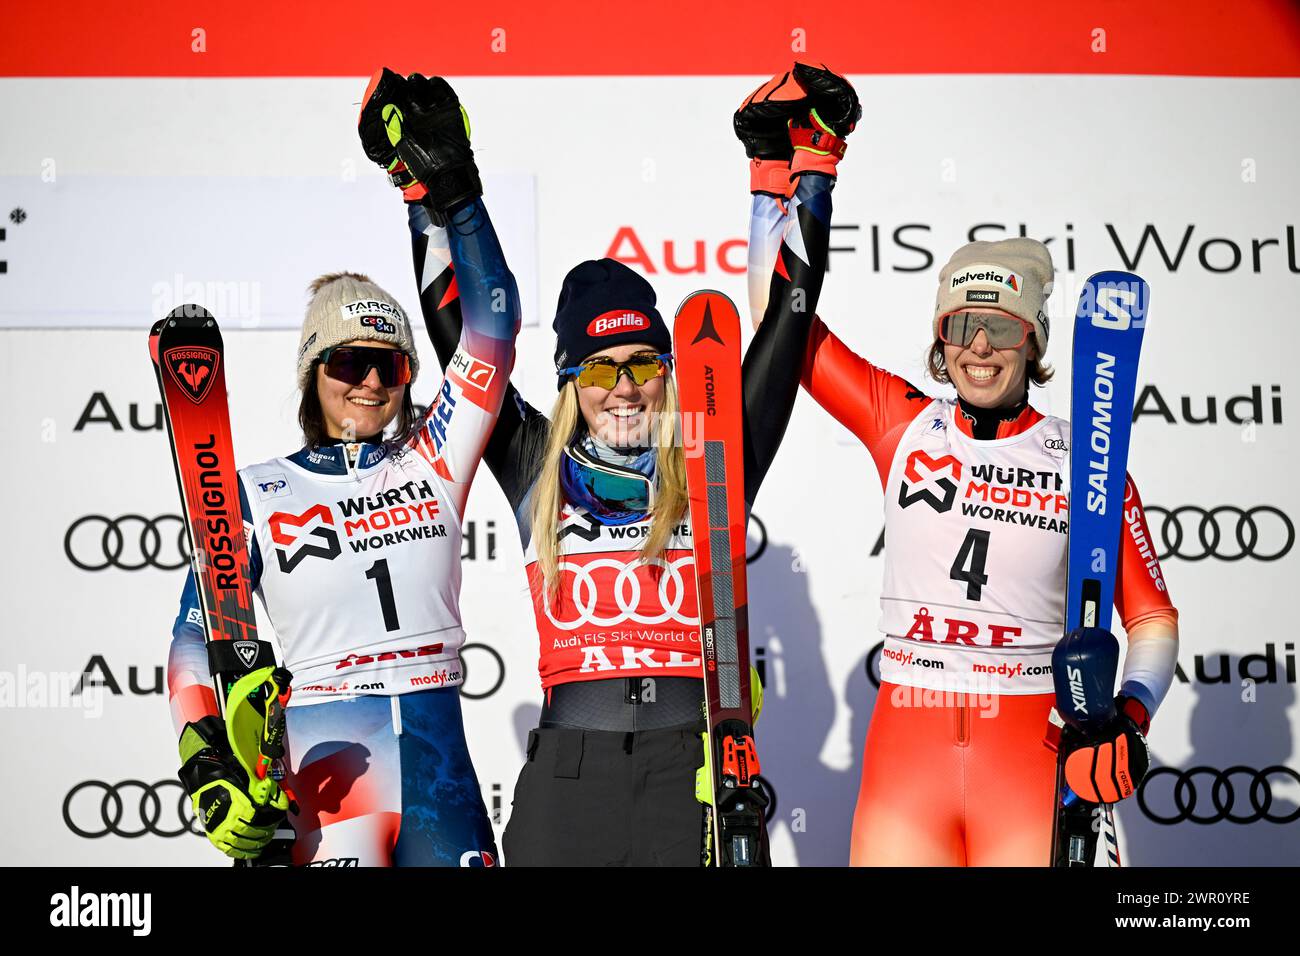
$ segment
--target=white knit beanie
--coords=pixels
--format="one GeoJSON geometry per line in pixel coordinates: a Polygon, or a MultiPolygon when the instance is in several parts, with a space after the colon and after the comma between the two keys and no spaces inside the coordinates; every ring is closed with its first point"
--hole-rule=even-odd
{"type": "Polygon", "coordinates": [[[1017,237],[992,242],[984,241],[972,242],[959,248],[940,272],[933,326],[934,337],[939,338],[940,319],[945,315],[974,308],[993,308],[1012,314],[1031,324],[1037,338],[1040,356],[1046,350],[1049,333],[1049,320],[1044,306],[1052,291],[1054,270],[1050,252],[1042,242],[1031,238],[1017,237]]]}
{"type": "Polygon", "coordinates": [[[347,272],[322,276],[309,286],[310,299],[302,329],[298,358],[298,382],[300,389],[307,386],[312,364],[325,350],[353,340],[368,340],[392,343],[410,358],[412,384],[418,374],[419,362],[408,317],[395,299],[365,275],[347,272]]]}

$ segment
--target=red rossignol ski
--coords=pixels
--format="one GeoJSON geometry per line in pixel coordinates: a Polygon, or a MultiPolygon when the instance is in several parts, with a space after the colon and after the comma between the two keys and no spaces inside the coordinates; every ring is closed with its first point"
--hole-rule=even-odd
{"type": "Polygon", "coordinates": [[[197,305],[183,305],[153,326],[150,333],[150,349],[161,396],[204,620],[203,624],[218,707],[224,716],[227,689],[246,672],[276,663],[270,644],[258,639],[250,582],[250,566],[241,513],[224,374],[222,337],[214,317],[197,305]]]}
{"type": "MultiPolygon", "coordinates": [[[[148,344],[160,392],[203,617],[205,639],[218,712],[226,718],[228,692],[235,682],[253,670],[276,665],[272,645],[259,639],[252,600],[250,561],[242,516],[225,384],[223,342],[216,320],[200,306],[183,305],[152,326],[148,344]]],[[[260,780],[281,779],[276,763],[282,758],[286,707],[291,693],[289,671],[278,667],[258,692],[265,715],[259,756],[253,771],[260,780]]],[[[295,834],[287,819],[253,865],[288,865],[295,834]]]]}
{"type": "Polygon", "coordinates": [[[686,446],[686,465],[700,614],[706,720],[705,760],[696,795],[706,807],[702,859],[705,866],[760,866],[769,864],[764,818],[767,798],[758,781],[759,766],[753,738],[746,580],[746,507],[744,499],[740,318],[730,298],[716,291],[700,291],[686,298],[677,311],[673,330],[683,435],[693,438],[686,446]]]}

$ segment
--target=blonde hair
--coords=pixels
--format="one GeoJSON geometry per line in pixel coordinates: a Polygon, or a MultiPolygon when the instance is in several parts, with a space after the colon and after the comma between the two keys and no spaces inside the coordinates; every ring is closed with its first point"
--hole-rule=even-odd
{"type": "MultiPolygon", "coordinates": [[[[559,586],[559,519],[563,498],[560,476],[565,448],[584,425],[580,416],[576,381],[569,381],[560,392],[552,409],[537,481],[533,488],[530,512],[531,535],[539,567],[547,593],[554,596],[559,586]]],[[[688,499],[683,451],[677,435],[679,408],[674,379],[669,374],[665,379],[665,396],[655,424],[652,444],[656,451],[655,466],[656,493],[650,529],[641,551],[641,561],[650,561],[659,556],[666,547],[675,527],[686,514],[688,499]]]]}

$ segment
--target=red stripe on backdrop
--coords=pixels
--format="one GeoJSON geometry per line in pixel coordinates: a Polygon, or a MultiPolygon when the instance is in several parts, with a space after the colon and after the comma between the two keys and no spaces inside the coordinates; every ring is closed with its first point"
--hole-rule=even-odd
{"type": "Polygon", "coordinates": [[[807,54],[849,73],[1072,73],[1249,76],[1300,76],[1300,5],[1293,0],[993,0],[985,6],[969,0],[859,0],[853,3],[761,0],[720,4],[674,0],[559,1],[375,4],[353,0],[189,2],[67,0],[40,4],[29,1],[0,15],[0,76],[355,76],[371,74],[377,64],[449,75],[673,75],[763,74],[790,58],[794,40],[805,37],[807,54]],[[1094,30],[1105,30],[1105,52],[1094,52],[1094,30]],[[203,31],[204,52],[195,52],[195,30],[203,31]]]}

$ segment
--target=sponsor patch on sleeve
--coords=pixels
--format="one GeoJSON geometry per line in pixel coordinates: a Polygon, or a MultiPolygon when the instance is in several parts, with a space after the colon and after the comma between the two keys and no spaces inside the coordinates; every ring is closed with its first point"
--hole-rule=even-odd
{"type": "Polygon", "coordinates": [[[459,348],[449,361],[448,369],[453,371],[469,385],[485,392],[493,380],[497,370],[494,365],[469,355],[463,349],[459,348]]]}

